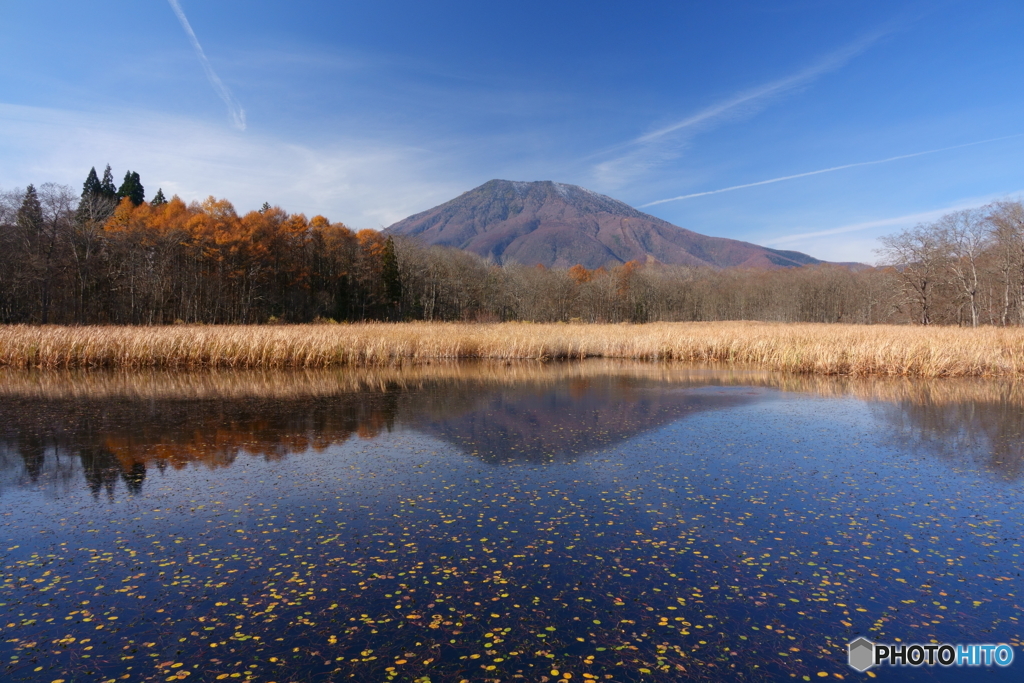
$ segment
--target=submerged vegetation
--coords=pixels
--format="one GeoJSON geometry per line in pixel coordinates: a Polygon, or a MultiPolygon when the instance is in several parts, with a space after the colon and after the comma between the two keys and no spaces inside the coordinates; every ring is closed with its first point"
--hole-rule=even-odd
{"type": "MultiPolygon", "coordinates": [[[[760,370],[599,361],[584,363],[440,364],[289,372],[130,373],[2,371],[0,388],[0,500],[7,502],[0,539],[0,665],[4,681],[206,681],[561,682],[849,680],[844,645],[860,635],[879,642],[955,642],[982,637],[1020,647],[1021,494],[1020,395],[1014,382],[774,375],[760,370]]],[[[961,680],[963,671],[904,668],[899,680],[961,680]]]]}
{"type": "Polygon", "coordinates": [[[534,360],[595,358],[753,365],[767,370],[830,375],[940,377],[998,376],[1017,377],[1024,373],[1024,329],[885,326],[724,322],[720,323],[656,323],[637,325],[491,323],[384,323],[252,326],[69,327],[20,325],[0,327],[0,367],[63,369],[68,368],[321,368],[462,359],[534,360]]]}

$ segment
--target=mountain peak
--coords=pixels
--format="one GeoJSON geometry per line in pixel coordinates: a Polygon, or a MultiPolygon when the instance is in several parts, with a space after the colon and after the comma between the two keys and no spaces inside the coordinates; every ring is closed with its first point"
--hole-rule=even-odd
{"type": "Polygon", "coordinates": [[[796,252],[775,250],[735,240],[706,236],[684,229],[642,212],[622,202],[579,186],[549,181],[524,182],[494,179],[441,205],[398,222],[386,229],[387,233],[417,237],[428,244],[461,248],[499,263],[516,262],[528,265],[541,264],[548,267],[569,267],[578,263],[588,268],[620,264],[630,260],[692,266],[777,268],[819,263],[818,259],[796,252]]]}
{"type": "Polygon", "coordinates": [[[481,193],[491,193],[496,195],[513,194],[518,198],[542,202],[549,199],[561,201],[587,213],[602,211],[632,215],[637,217],[645,215],[625,203],[580,186],[547,180],[543,181],[516,181],[493,179],[461,196],[465,197],[481,193]]]}

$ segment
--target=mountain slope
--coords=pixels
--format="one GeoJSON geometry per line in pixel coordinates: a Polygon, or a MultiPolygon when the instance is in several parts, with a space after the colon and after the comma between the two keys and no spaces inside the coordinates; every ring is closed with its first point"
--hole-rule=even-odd
{"type": "Polygon", "coordinates": [[[799,266],[821,262],[800,252],[775,250],[736,240],[706,236],[681,228],[637,210],[624,203],[577,186],[548,181],[522,182],[492,180],[450,201],[398,222],[385,229],[388,234],[415,236],[427,244],[460,248],[501,263],[516,262],[528,265],[541,264],[548,267],[569,267],[578,263],[588,268],[634,261],[696,266],[768,268],[799,266]]]}

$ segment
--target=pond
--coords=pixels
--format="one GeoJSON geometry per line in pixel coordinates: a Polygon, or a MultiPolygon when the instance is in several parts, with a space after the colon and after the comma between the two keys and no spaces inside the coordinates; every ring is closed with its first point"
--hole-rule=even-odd
{"type": "Polygon", "coordinates": [[[878,667],[863,675],[848,667],[846,644],[861,635],[878,643],[1008,643],[1020,654],[1024,394],[1016,384],[977,380],[928,382],[797,377],[747,370],[596,361],[572,364],[440,365],[322,372],[169,374],[7,373],[0,376],[0,669],[4,681],[492,681],[915,680],[1022,680],[1020,660],[1006,668],[878,667]]]}

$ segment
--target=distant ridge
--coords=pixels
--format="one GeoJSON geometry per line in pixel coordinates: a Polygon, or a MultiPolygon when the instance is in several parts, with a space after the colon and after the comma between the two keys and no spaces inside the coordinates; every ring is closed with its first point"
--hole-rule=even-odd
{"type": "Polygon", "coordinates": [[[426,244],[448,246],[466,250],[499,263],[516,262],[527,265],[541,264],[547,267],[569,267],[579,264],[591,269],[631,261],[724,268],[732,267],[769,269],[817,264],[823,262],[800,252],[772,249],[741,241],[704,235],[684,229],[640,211],[622,202],[578,186],[548,181],[525,182],[492,180],[443,204],[395,223],[386,229],[385,233],[417,237],[426,244]]]}

